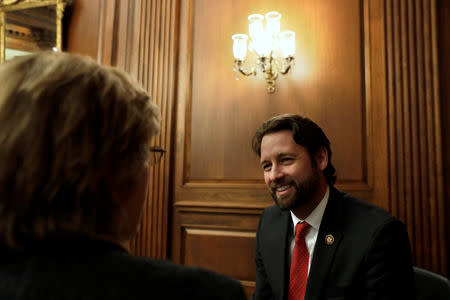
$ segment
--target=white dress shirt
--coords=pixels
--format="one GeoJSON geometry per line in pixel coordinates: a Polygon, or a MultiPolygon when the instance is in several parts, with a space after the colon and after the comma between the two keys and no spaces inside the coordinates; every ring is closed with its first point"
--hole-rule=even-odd
{"type": "Polygon", "coordinates": [[[306,245],[309,253],[309,257],[308,274],[310,269],[315,245],[317,239],[318,233],[325,209],[328,202],[329,194],[329,187],[327,186],[326,192],[323,198],[316,207],[304,221],[298,218],[290,211],[292,219],[293,225],[293,235],[290,236],[290,259],[291,261],[293,251],[295,244],[295,227],[298,222],[302,222],[306,221],[311,227],[305,237],[306,245]]]}

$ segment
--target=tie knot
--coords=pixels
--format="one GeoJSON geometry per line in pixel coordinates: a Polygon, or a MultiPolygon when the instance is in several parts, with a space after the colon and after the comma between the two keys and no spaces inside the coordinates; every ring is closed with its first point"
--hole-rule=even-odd
{"type": "Polygon", "coordinates": [[[296,234],[296,238],[303,237],[307,234],[306,233],[310,226],[307,222],[300,222],[296,224],[295,230],[296,234]]]}

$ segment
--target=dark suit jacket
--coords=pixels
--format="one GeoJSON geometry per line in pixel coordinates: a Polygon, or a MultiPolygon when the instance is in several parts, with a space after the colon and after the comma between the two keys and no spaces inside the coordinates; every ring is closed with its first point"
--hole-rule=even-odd
{"type": "MultiPolygon", "coordinates": [[[[409,241],[405,227],[401,222],[377,207],[330,188],[330,195],[318,233],[306,289],[305,300],[334,299],[383,300],[416,299],[414,293],[414,279],[409,241]],[[324,239],[329,233],[334,237],[334,242],[329,246],[324,239]]],[[[255,245],[256,286],[253,299],[267,299],[282,300],[287,299],[289,276],[289,235],[293,231],[290,213],[279,209],[276,205],[264,209],[259,222],[255,245]]]]}
{"type": "Polygon", "coordinates": [[[120,247],[106,242],[79,238],[58,239],[34,249],[32,253],[20,253],[9,249],[4,246],[0,247],[0,299],[47,299],[147,299],[228,299],[246,299],[239,283],[224,276],[197,268],[182,267],[168,262],[136,257],[130,255],[120,247]]]}

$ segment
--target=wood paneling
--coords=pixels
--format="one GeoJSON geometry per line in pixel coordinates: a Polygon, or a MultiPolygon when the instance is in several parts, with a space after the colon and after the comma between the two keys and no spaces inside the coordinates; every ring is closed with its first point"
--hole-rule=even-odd
{"type": "MultiPolygon", "coordinates": [[[[450,137],[450,56],[447,54],[450,53],[450,1],[442,1],[437,1],[438,35],[439,76],[441,124],[442,132],[443,154],[444,178],[444,201],[446,205],[446,220],[450,220],[450,137]]],[[[450,246],[450,228],[447,231],[447,274],[450,274],[450,246]]],[[[447,228],[450,227],[447,222],[447,228]]]]}
{"type": "MultiPolygon", "coordinates": [[[[450,195],[450,164],[448,159],[450,118],[448,70],[449,60],[446,56],[450,45],[448,31],[449,1],[423,0],[352,0],[256,1],[158,0],[114,1],[98,0],[89,2],[90,9],[75,9],[69,50],[94,55],[100,62],[120,66],[138,79],[162,108],[163,120],[162,133],[154,142],[169,150],[161,165],[155,168],[151,180],[151,193],[139,236],[131,243],[134,253],[151,257],[168,258],[177,262],[199,265],[240,279],[250,296],[254,287],[252,261],[253,245],[252,241],[261,210],[272,203],[264,185],[256,156],[251,152],[250,141],[252,134],[262,121],[273,115],[286,112],[298,113],[310,117],[324,129],[332,143],[333,161],[338,171],[337,187],[387,210],[406,223],[412,243],[415,264],[443,274],[447,274],[450,206],[444,202],[450,195]],[[297,35],[296,64],[291,74],[277,78],[275,94],[268,95],[262,77],[234,79],[231,34],[247,30],[247,15],[254,12],[263,13],[273,9],[282,12],[282,29],[293,29],[297,35]],[[242,261],[227,249],[243,253],[242,261]],[[87,30],[89,24],[96,30],[87,30]]],[[[87,4],[87,0],[77,0],[82,6],[87,4]]]]}
{"type": "Polygon", "coordinates": [[[201,229],[190,228],[184,228],[183,243],[184,254],[182,260],[183,264],[194,266],[201,266],[213,270],[219,271],[226,275],[235,277],[241,280],[250,281],[255,279],[255,273],[253,263],[253,249],[255,234],[254,232],[228,231],[222,230],[201,229]],[[221,263],[222,260],[234,263],[225,265],[221,263]]]}
{"type": "Polygon", "coordinates": [[[162,117],[161,132],[154,140],[154,144],[162,147],[167,150],[166,155],[158,165],[152,168],[149,198],[145,209],[141,230],[136,239],[132,241],[131,248],[135,254],[164,259],[167,258],[168,248],[169,186],[170,175],[169,171],[171,151],[171,137],[174,96],[175,64],[176,60],[175,53],[177,38],[177,1],[119,1],[118,47],[117,54],[117,65],[123,68],[138,79],[141,84],[149,91],[153,101],[160,107],[162,117]]]}
{"type": "MultiPolygon", "coordinates": [[[[258,223],[260,211],[253,208],[245,208],[219,207],[218,205],[202,206],[197,205],[186,202],[176,206],[176,210],[174,214],[174,220],[176,224],[173,229],[173,236],[174,236],[172,248],[172,259],[181,263],[185,261],[186,254],[184,245],[185,241],[185,232],[186,228],[205,229],[223,231],[229,230],[233,232],[250,233],[246,237],[246,241],[252,239],[252,244],[247,243],[241,244],[251,248],[241,248],[239,251],[253,255],[253,236],[258,223]]],[[[224,261],[220,259],[215,266],[214,270],[221,272],[218,266],[222,266],[224,261]]],[[[213,235],[214,231],[209,231],[209,236],[213,235]]],[[[253,258],[248,262],[253,266],[253,258]]],[[[209,248],[202,248],[204,253],[209,248]]],[[[248,280],[245,278],[239,278],[242,280],[248,280]]],[[[234,247],[231,243],[230,247],[234,247]]],[[[221,234],[217,233],[218,237],[221,234]]]]}
{"type": "Polygon", "coordinates": [[[438,63],[437,50],[436,5],[435,1],[386,1],[387,63],[389,139],[390,189],[390,205],[389,210],[407,224],[412,242],[415,264],[444,273],[446,269],[446,221],[443,188],[443,175],[442,146],[440,126],[438,63]]]}
{"type": "Polygon", "coordinates": [[[154,103],[161,108],[162,120],[161,133],[154,139],[153,143],[162,147],[168,151],[160,164],[152,168],[150,179],[149,196],[140,230],[137,237],[131,242],[132,252],[137,255],[144,255],[157,258],[167,258],[169,202],[169,168],[171,152],[171,139],[174,96],[174,88],[177,40],[177,21],[178,1],[140,0],[133,1],[119,0],[78,0],[75,4],[69,32],[68,51],[91,55],[103,64],[117,66],[132,75],[150,94],[154,103]]]}
{"type": "Polygon", "coordinates": [[[181,8],[181,20],[179,66],[177,125],[177,144],[175,201],[213,201],[225,198],[231,201],[221,204],[245,206],[265,207],[270,203],[262,179],[257,157],[251,152],[250,141],[253,133],[262,121],[273,115],[283,112],[295,112],[309,116],[314,119],[328,131],[337,155],[333,158],[339,170],[340,186],[348,190],[356,191],[366,199],[370,201],[368,165],[371,161],[367,156],[367,128],[365,122],[366,104],[364,78],[365,77],[362,27],[363,21],[361,1],[346,1],[343,9],[339,5],[339,14],[334,13],[337,9],[335,1],[316,2],[312,1],[274,3],[270,1],[249,1],[214,3],[206,1],[183,1],[181,8]],[[288,76],[278,80],[278,91],[273,95],[267,95],[264,82],[259,78],[246,78],[236,82],[230,70],[232,66],[231,43],[229,39],[232,33],[247,29],[246,18],[252,4],[258,13],[281,5],[285,12],[294,11],[303,13],[306,20],[287,14],[286,28],[295,29],[300,40],[305,39],[304,43],[299,42],[299,68],[288,76]],[[348,72],[348,76],[338,75],[344,69],[348,72]],[[308,67],[307,77],[304,70],[308,64],[315,64],[308,67]],[[225,193],[217,192],[223,188],[227,189],[225,193]],[[350,146],[347,142],[348,138],[353,141],[350,146]],[[304,59],[311,56],[315,59],[304,59]]]}
{"type": "MultiPolygon", "coordinates": [[[[366,42],[377,42],[376,38],[365,35],[370,30],[369,7],[361,1],[345,1],[338,4],[334,1],[305,1],[299,2],[281,1],[237,1],[215,2],[201,0],[180,2],[180,38],[175,156],[175,168],[172,248],[171,257],[175,262],[198,264],[241,280],[250,295],[254,286],[254,277],[241,278],[243,273],[250,274],[248,270],[236,269],[234,259],[225,255],[211,264],[209,243],[231,249],[238,247],[242,253],[253,253],[253,242],[222,237],[218,232],[236,230],[236,224],[232,220],[237,218],[243,222],[248,219],[252,220],[244,229],[255,233],[259,213],[272,202],[264,186],[257,156],[251,152],[250,141],[255,129],[268,117],[284,112],[291,112],[309,116],[320,124],[331,138],[334,151],[333,160],[339,172],[338,186],[369,201],[373,198],[374,155],[378,152],[371,146],[378,144],[379,140],[374,140],[376,128],[372,120],[381,117],[373,114],[381,108],[371,101],[370,79],[378,78],[369,73],[372,62],[367,56],[370,49],[366,42]],[[276,6],[286,20],[282,25],[297,32],[298,61],[293,73],[277,79],[277,92],[271,96],[267,94],[264,81],[260,77],[235,80],[232,70],[231,34],[247,29],[247,15],[254,11],[262,13],[267,11],[276,6]],[[209,229],[216,228],[207,235],[189,235],[189,230],[209,229]],[[195,259],[191,258],[195,248],[195,259]],[[201,244],[194,248],[194,242],[201,244]]],[[[241,268],[253,268],[252,254],[250,264],[240,264],[241,268]]],[[[380,198],[384,206],[389,207],[389,198],[380,198]]]]}
{"type": "Polygon", "coordinates": [[[67,30],[64,32],[68,35],[62,38],[66,41],[66,50],[69,52],[87,55],[97,60],[98,50],[98,44],[101,39],[99,35],[101,8],[101,0],[78,0],[66,8],[65,18],[70,17],[70,20],[64,20],[67,25],[67,30]]]}
{"type": "MultiPolygon", "coordinates": [[[[256,214],[271,202],[263,184],[256,156],[250,151],[250,139],[257,126],[270,116],[284,112],[291,112],[309,116],[323,128],[332,142],[333,158],[338,174],[337,187],[386,209],[406,223],[412,243],[415,264],[440,273],[446,274],[446,223],[444,213],[442,162],[442,143],[440,130],[438,65],[436,31],[436,7],[434,1],[339,1],[303,1],[299,2],[283,1],[231,1],[220,3],[199,0],[182,2],[180,9],[180,37],[175,165],[172,259],[183,263],[183,225],[180,209],[247,209],[256,214]],[[232,58],[230,37],[234,33],[247,30],[246,16],[252,12],[263,13],[274,7],[283,14],[282,29],[291,29],[297,32],[297,64],[292,75],[278,78],[276,94],[267,95],[262,78],[245,78],[235,81],[231,71],[232,58]]],[[[229,262],[224,260],[221,265],[213,266],[218,272],[226,272],[229,262]]],[[[214,224],[221,212],[217,210],[206,222],[214,224]]]]}
{"type": "Polygon", "coordinates": [[[333,1],[221,1],[196,0],[192,8],[192,75],[191,96],[188,100],[191,104],[191,122],[186,125],[190,135],[186,145],[189,154],[185,182],[201,183],[205,182],[232,183],[262,182],[261,171],[255,156],[250,150],[250,141],[255,129],[268,117],[284,112],[294,112],[307,115],[323,126],[333,142],[333,146],[337,154],[334,158],[341,182],[366,182],[365,163],[365,129],[362,119],[364,109],[364,73],[362,45],[360,4],[359,0],[333,1]],[[233,60],[231,34],[248,30],[247,17],[250,12],[264,13],[274,8],[282,13],[282,30],[293,29],[297,35],[297,62],[290,75],[277,79],[277,92],[272,95],[267,94],[261,73],[255,78],[242,78],[237,82],[231,69],[233,60]],[[347,140],[353,140],[351,148],[345,144],[347,140]],[[340,76],[345,68],[347,76],[340,76]]]}
{"type": "Polygon", "coordinates": [[[119,19],[118,18],[118,6],[121,4],[119,0],[109,1],[111,0],[78,0],[68,7],[70,19],[68,22],[67,37],[64,38],[68,42],[66,51],[90,56],[102,64],[116,66],[117,64],[117,44],[119,19]]]}
{"type": "Polygon", "coordinates": [[[255,234],[254,232],[226,231],[202,229],[196,229],[184,228],[183,243],[184,255],[182,261],[183,264],[193,266],[199,266],[239,279],[249,299],[251,297],[254,287],[255,270],[253,263],[253,249],[255,234]],[[229,262],[223,265],[222,261],[229,262]]]}
{"type": "Polygon", "coordinates": [[[248,297],[250,298],[255,285],[254,281],[255,273],[253,260],[255,229],[259,219],[259,210],[247,208],[221,208],[215,205],[209,206],[185,205],[176,206],[175,218],[177,226],[174,227],[175,243],[172,247],[173,255],[172,259],[180,263],[193,266],[200,266],[232,277],[240,281],[248,297]]]}

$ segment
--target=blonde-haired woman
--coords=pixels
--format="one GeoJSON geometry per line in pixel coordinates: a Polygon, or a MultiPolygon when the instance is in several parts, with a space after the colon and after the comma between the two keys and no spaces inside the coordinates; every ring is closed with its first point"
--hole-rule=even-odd
{"type": "Polygon", "coordinates": [[[88,58],[72,54],[45,52],[17,58],[0,65],[0,299],[7,299],[218,299],[245,299],[240,284],[218,274],[203,270],[183,267],[165,262],[130,256],[123,244],[137,233],[143,206],[147,198],[149,168],[160,160],[164,150],[150,146],[151,139],[160,131],[160,111],[151,101],[149,95],[123,72],[115,68],[102,66],[88,58]]]}

